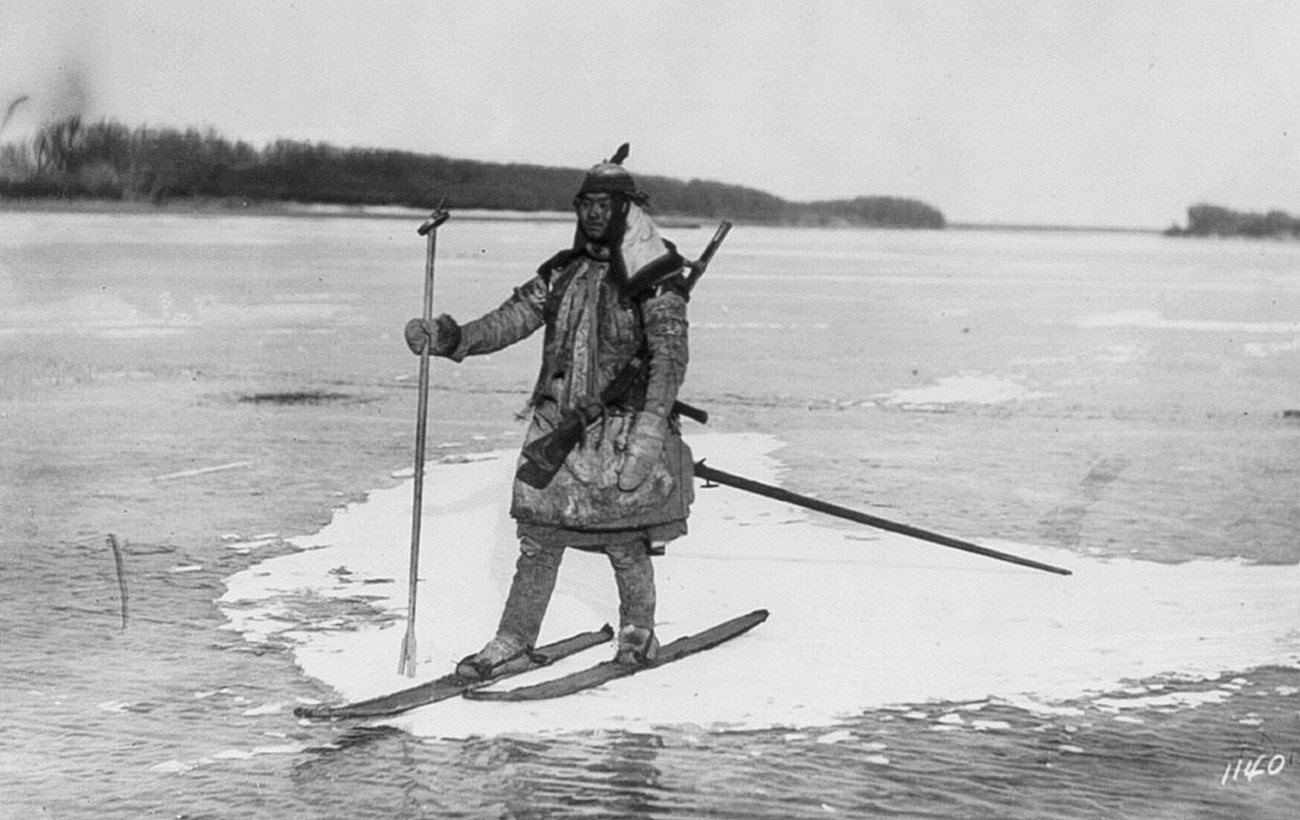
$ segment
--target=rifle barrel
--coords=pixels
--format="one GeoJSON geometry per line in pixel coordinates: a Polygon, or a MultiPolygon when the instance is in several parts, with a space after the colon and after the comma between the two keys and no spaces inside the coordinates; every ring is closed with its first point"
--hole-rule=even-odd
{"type": "Polygon", "coordinates": [[[704,273],[732,226],[731,222],[723,220],[719,225],[710,241],[698,260],[690,264],[691,271],[687,279],[686,287],[688,293],[692,290],[695,284],[704,273]]]}

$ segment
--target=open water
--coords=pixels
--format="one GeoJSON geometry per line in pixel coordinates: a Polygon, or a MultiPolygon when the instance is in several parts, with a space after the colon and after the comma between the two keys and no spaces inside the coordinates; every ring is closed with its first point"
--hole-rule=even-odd
{"type": "MultiPolygon", "coordinates": [[[[684,396],[714,416],[695,453],[722,469],[750,468],[801,492],[1074,569],[1071,578],[944,560],[929,546],[906,558],[899,542],[781,509],[768,538],[761,509],[731,510],[701,490],[699,530],[660,563],[663,577],[706,578],[711,602],[727,609],[772,601],[773,619],[715,660],[723,719],[664,717],[664,692],[620,699],[615,687],[573,704],[572,729],[541,711],[476,723],[455,703],[440,732],[436,706],[406,723],[318,726],[291,717],[294,702],[329,699],[367,676],[365,663],[311,665],[309,651],[354,652],[401,635],[400,578],[356,578],[358,592],[336,599],[292,573],[294,560],[344,556],[331,579],[346,582],[371,545],[346,527],[403,529],[401,470],[409,466],[410,431],[384,417],[410,418],[412,361],[396,337],[402,319],[417,312],[424,249],[404,219],[0,214],[0,348],[5,366],[6,523],[0,557],[5,652],[0,687],[10,717],[0,730],[0,816],[109,817],[1294,817],[1300,794],[1300,596],[1294,595],[1300,552],[1300,245],[1199,241],[1113,233],[819,231],[737,227],[691,302],[692,366],[684,396]],[[101,534],[128,490],[85,509],[17,485],[40,480],[73,495],[102,468],[135,458],[153,486],[194,488],[167,507],[175,536],[125,546],[133,586],[130,628],[121,631],[101,534]],[[261,518],[235,530],[187,525],[325,471],[377,489],[313,535],[261,518]],[[348,411],[318,402],[240,416],[228,393],[275,382],[300,390],[363,393],[374,410],[348,411]],[[139,419],[127,436],[98,444],[80,474],[60,475],[60,442],[88,438],[125,385],[139,419]],[[163,467],[174,417],[218,426],[233,449],[163,467]],[[726,675],[762,657],[761,673],[737,684],[726,675]],[[340,428],[329,448],[292,435],[340,428]],[[830,618],[856,593],[860,610],[830,618]],[[267,604],[285,626],[266,632],[267,604]],[[874,578],[894,588],[854,593],[874,578]],[[260,632],[242,618],[261,605],[260,632]]],[[[452,219],[439,234],[438,307],[464,318],[494,305],[569,236],[563,224],[452,219]]],[[[534,342],[457,368],[435,366],[433,447],[456,457],[509,451],[522,431],[508,416],[526,394],[538,354],[534,342]]],[[[710,226],[668,232],[690,254],[712,233],[710,226]]],[[[308,483],[309,503],[329,508],[341,500],[308,483]]]]}

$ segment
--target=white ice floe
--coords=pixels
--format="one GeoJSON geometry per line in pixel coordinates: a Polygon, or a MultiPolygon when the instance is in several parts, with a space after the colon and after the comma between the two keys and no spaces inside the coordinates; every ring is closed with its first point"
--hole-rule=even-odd
{"type": "Polygon", "coordinates": [[[1134,710],[1146,711],[1155,709],[1190,708],[1213,703],[1222,703],[1231,697],[1232,692],[1219,689],[1179,692],[1153,696],[1121,698],[1098,698],[1093,700],[1094,705],[1104,710],[1115,712],[1134,710]]]}
{"type": "Polygon", "coordinates": [[[240,461],[183,470],[153,477],[155,481],[165,481],[202,476],[218,472],[222,472],[241,468],[253,465],[254,461],[240,461]]]}
{"type": "Polygon", "coordinates": [[[853,734],[847,730],[836,730],[817,737],[816,742],[820,744],[836,744],[853,738],[853,734]]]}
{"type": "MultiPolygon", "coordinates": [[[[1095,557],[979,538],[979,531],[949,534],[1075,571],[1065,578],[882,532],[869,542],[786,505],[724,487],[698,490],[688,536],[670,545],[666,556],[657,560],[659,634],[664,642],[752,609],[767,608],[772,617],[747,635],[703,654],[569,698],[525,703],[446,701],[393,718],[389,723],[431,737],[687,726],[728,729],[831,726],[863,710],[903,704],[1002,702],[1057,716],[1077,715],[1088,698],[1120,719],[1140,721],[1143,710],[1186,708],[1234,696],[1229,690],[1108,696],[1141,680],[1204,681],[1261,665],[1300,665],[1300,566],[1252,566],[1236,560],[1196,561],[1178,565],[1095,557]]],[[[323,532],[293,540],[304,551],[269,559],[229,578],[222,602],[232,627],[259,641],[274,635],[290,643],[304,672],[331,685],[343,701],[399,690],[444,673],[493,634],[518,551],[507,509],[516,453],[504,450],[493,457],[452,464],[431,464],[426,478],[419,586],[416,682],[397,673],[406,606],[406,582],[360,587],[355,578],[405,578],[410,540],[411,485],[375,491],[367,501],[341,509],[323,532]],[[336,610],[318,618],[340,628],[306,630],[282,617],[286,601],[354,601],[359,589],[391,621],[342,619],[336,610]],[[330,572],[348,566],[352,582],[330,572]]],[[[568,551],[541,641],[617,620],[617,595],[604,556],[568,551]]],[[[690,438],[696,456],[721,469],[771,483],[777,481],[779,440],[767,436],[711,434],[690,438]]],[[[525,684],[606,658],[611,650],[603,646],[511,682],[525,684]]],[[[933,721],[924,709],[914,709],[900,716],[933,721]]],[[[909,523],[925,526],[923,509],[909,523]]],[[[964,732],[970,726],[934,724],[964,732]]]]}
{"type": "Polygon", "coordinates": [[[261,706],[248,709],[240,713],[244,716],[259,716],[280,713],[284,708],[284,703],[271,703],[261,706]]]}
{"type": "Polygon", "coordinates": [[[235,749],[228,749],[215,753],[212,757],[217,760],[243,760],[250,759],[256,755],[251,750],[235,749]]]}
{"type": "Polygon", "coordinates": [[[1276,333],[1300,334],[1300,321],[1276,321],[1272,322],[1207,319],[1168,319],[1156,310],[1136,309],[1103,313],[1090,314],[1077,319],[1076,325],[1086,328],[1134,327],[1161,330],[1179,330],[1201,332],[1276,333]]]}
{"type": "Polygon", "coordinates": [[[198,764],[193,761],[183,761],[172,759],[155,765],[150,767],[150,771],[163,774],[179,774],[193,770],[198,764]]]}
{"type": "Polygon", "coordinates": [[[224,544],[227,548],[240,553],[247,553],[259,548],[271,545],[279,542],[279,537],[271,537],[269,538],[262,538],[255,540],[241,541],[237,540],[233,541],[228,541],[224,544]]]}
{"type": "Polygon", "coordinates": [[[252,751],[254,755],[291,755],[304,751],[306,747],[302,744],[294,743],[287,743],[283,744],[267,745],[254,747],[252,751]]]}
{"type": "Polygon", "coordinates": [[[971,723],[971,727],[979,731],[999,731],[1012,729],[1009,722],[998,720],[976,720],[971,723]]]}
{"type": "Polygon", "coordinates": [[[123,714],[131,709],[134,705],[132,702],[123,700],[111,700],[99,703],[96,707],[101,710],[117,714],[123,714]]]}
{"type": "Polygon", "coordinates": [[[1051,393],[1031,391],[1023,385],[1009,378],[972,372],[964,372],[959,375],[939,378],[936,383],[914,388],[901,389],[875,396],[886,405],[917,408],[931,408],[957,404],[990,405],[1052,397],[1051,393]]]}
{"type": "Polygon", "coordinates": [[[1253,342],[1244,344],[1243,348],[1247,355],[1257,358],[1266,358],[1273,355],[1300,351],[1300,337],[1288,342],[1260,343],[1253,342]]]}

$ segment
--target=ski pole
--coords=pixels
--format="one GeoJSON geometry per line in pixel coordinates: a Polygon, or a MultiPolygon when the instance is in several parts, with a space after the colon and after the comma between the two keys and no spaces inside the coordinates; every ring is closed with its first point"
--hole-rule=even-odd
{"type": "MultiPolygon", "coordinates": [[[[414,677],[416,662],[416,615],[426,439],[431,343],[425,345],[420,354],[419,385],[416,427],[416,447],[408,590],[408,605],[406,630],[401,649],[398,672],[409,677],[414,677]]],[[[427,328],[432,319],[435,256],[437,228],[451,216],[439,205],[418,229],[418,234],[427,237],[427,246],[423,300],[423,319],[427,328]]]]}
{"type": "Polygon", "coordinates": [[[701,460],[694,465],[694,475],[707,481],[712,481],[751,493],[800,506],[840,518],[991,558],[1062,575],[1072,575],[1070,570],[1000,552],[947,536],[874,516],[729,473],[708,466],[701,460]]]}

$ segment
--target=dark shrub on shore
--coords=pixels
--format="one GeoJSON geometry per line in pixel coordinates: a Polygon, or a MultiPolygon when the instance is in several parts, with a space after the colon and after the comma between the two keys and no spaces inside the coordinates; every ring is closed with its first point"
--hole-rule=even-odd
{"type": "MultiPolygon", "coordinates": [[[[134,128],[106,120],[87,125],[77,116],[44,126],[29,143],[0,146],[0,197],[121,199],[159,203],[179,198],[362,205],[396,205],[430,209],[445,196],[453,208],[559,212],[568,209],[585,170],[522,164],[487,163],[412,152],[277,140],[259,150],[244,142],[230,142],[212,131],[134,128]]],[[[945,227],[941,211],[916,200],[880,196],[806,203],[792,202],[757,189],[703,180],[637,175],[658,213],[774,224],[926,228],[945,227]]]]}
{"type": "Polygon", "coordinates": [[[1300,238],[1300,219],[1293,218],[1286,212],[1274,210],[1264,214],[1238,212],[1218,205],[1199,204],[1188,208],[1188,223],[1185,229],[1173,225],[1164,232],[1168,236],[1274,237],[1300,238]]]}

